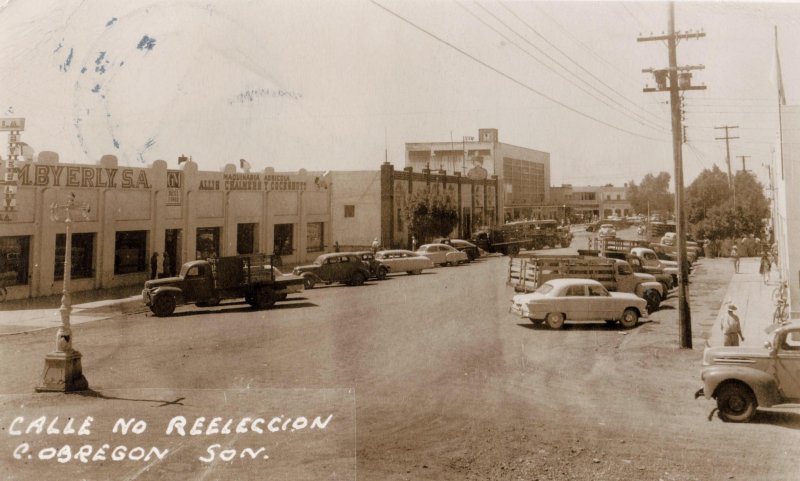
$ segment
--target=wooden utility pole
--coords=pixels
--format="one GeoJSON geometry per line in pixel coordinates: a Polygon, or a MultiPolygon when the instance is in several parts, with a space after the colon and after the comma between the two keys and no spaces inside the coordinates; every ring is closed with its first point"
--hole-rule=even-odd
{"type": "Polygon", "coordinates": [[[725,137],[719,137],[714,139],[719,140],[726,140],[726,160],[728,172],[729,187],[733,188],[733,179],[731,166],[729,144],[729,140],[740,138],[738,137],[729,137],[729,129],[736,129],[740,127],[736,126],[732,126],[724,125],[726,126],[715,127],[715,129],[725,129],[725,137]]]}
{"type": "Polygon", "coordinates": [[[691,315],[688,299],[688,265],[686,251],[685,221],[683,207],[684,184],[683,179],[682,152],[681,103],[680,90],[706,90],[705,86],[691,86],[691,70],[701,69],[705,66],[691,66],[677,67],[677,40],[704,37],[704,32],[675,33],[674,3],[670,2],[669,11],[668,34],[664,35],[638,38],[638,42],[667,40],[668,47],[669,67],[661,70],[647,69],[642,71],[654,73],[657,86],[653,88],[644,88],[643,92],[658,92],[669,91],[672,114],[672,126],[675,180],[676,228],[678,247],[679,279],[678,293],[679,315],[679,340],[681,348],[692,348],[691,315]]]}

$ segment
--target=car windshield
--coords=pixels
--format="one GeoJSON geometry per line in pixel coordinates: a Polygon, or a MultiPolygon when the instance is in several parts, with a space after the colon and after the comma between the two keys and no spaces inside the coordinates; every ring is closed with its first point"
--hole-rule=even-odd
{"type": "Polygon", "coordinates": [[[553,285],[549,283],[544,283],[538,288],[537,288],[535,292],[541,294],[546,294],[550,292],[553,288],[553,285]]]}
{"type": "Polygon", "coordinates": [[[325,256],[323,255],[319,255],[313,262],[313,264],[320,265],[322,265],[325,256]]]}

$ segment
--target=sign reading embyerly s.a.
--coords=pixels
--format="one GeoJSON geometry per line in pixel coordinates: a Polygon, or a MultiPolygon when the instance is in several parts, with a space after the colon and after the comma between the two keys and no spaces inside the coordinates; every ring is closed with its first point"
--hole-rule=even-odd
{"type": "Polygon", "coordinates": [[[0,221],[7,222],[14,220],[16,213],[16,196],[18,181],[18,176],[16,170],[17,157],[21,152],[21,146],[19,143],[20,131],[24,130],[25,118],[2,118],[0,121],[0,131],[9,131],[9,155],[6,161],[4,176],[0,180],[0,187],[2,187],[2,202],[0,205],[0,221]]]}

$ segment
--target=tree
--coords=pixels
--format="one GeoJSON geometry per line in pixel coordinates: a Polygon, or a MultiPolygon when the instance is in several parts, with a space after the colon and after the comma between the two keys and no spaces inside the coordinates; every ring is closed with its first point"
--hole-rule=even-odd
{"type": "Polygon", "coordinates": [[[412,234],[423,242],[434,237],[447,237],[458,224],[458,213],[450,196],[433,193],[428,189],[414,193],[409,200],[405,212],[405,217],[409,223],[412,234]]]}
{"type": "Polygon", "coordinates": [[[674,195],[669,190],[670,174],[666,172],[661,172],[657,175],[649,174],[645,175],[638,187],[635,182],[631,181],[628,185],[626,196],[632,207],[637,213],[658,212],[658,211],[670,213],[674,212],[674,195]]]}
{"type": "Polygon", "coordinates": [[[727,174],[721,171],[715,164],[712,169],[705,169],[692,183],[687,190],[686,201],[688,208],[687,219],[690,233],[697,238],[707,238],[712,240],[737,237],[751,234],[759,237],[763,236],[764,219],[769,216],[769,203],[763,193],[763,187],[751,172],[739,171],[734,177],[734,190],[729,187],[727,174]]]}

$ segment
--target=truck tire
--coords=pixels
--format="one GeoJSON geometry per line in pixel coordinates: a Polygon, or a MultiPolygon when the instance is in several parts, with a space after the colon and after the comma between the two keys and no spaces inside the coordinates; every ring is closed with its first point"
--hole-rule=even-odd
{"type": "Polygon", "coordinates": [[[305,274],[302,276],[304,280],[304,288],[307,290],[313,289],[315,284],[315,280],[312,274],[305,274]]]}
{"type": "Polygon", "coordinates": [[[258,309],[265,309],[273,306],[276,301],[276,297],[271,288],[263,287],[254,293],[254,307],[258,309]]]}
{"type": "Polygon", "coordinates": [[[628,329],[635,327],[638,323],[639,319],[639,316],[636,310],[632,308],[627,308],[623,313],[622,317],[620,319],[620,323],[623,328],[628,329]]]}
{"type": "Polygon", "coordinates": [[[647,307],[648,313],[655,312],[660,307],[661,299],[661,295],[657,291],[653,289],[648,289],[644,294],[644,298],[647,302],[647,307]]]}
{"type": "Polygon", "coordinates": [[[171,315],[174,311],[176,307],[176,302],[174,297],[170,294],[163,294],[156,297],[153,302],[150,308],[153,313],[158,317],[166,317],[171,315]]]}
{"type": "Polygon", "coordinates": [[[751,389],[745,385],[738,382],[726,382],[717,389],[716,393],[717,405],[719,412],[719,416],[723,421],[741,423],[750,421],[756,412],[757,404],[757,400],[751,389]]]}

